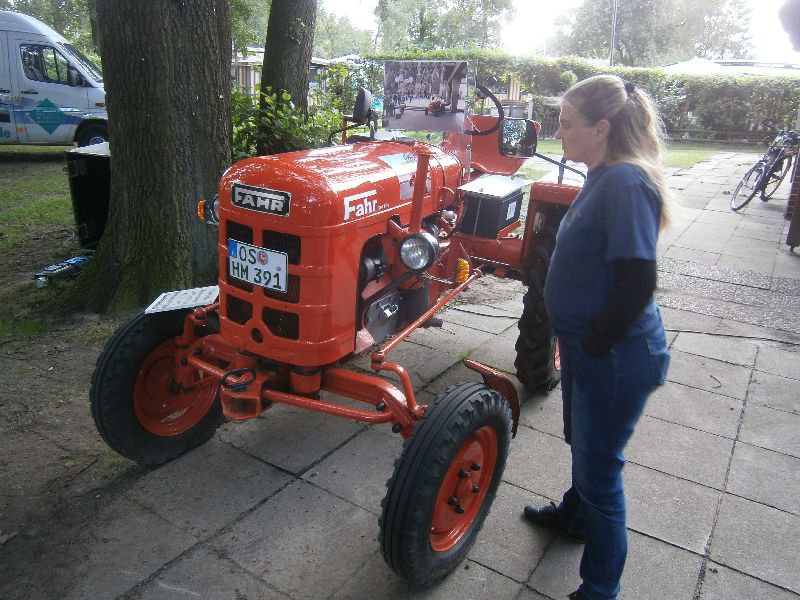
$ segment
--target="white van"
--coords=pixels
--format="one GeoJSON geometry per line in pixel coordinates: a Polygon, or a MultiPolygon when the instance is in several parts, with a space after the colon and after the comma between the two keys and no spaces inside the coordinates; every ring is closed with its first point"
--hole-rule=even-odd
{"type": "Polygon", "coordinates": [[[61,35],[37,19],[13,11],[0,11],[0,144],[87,145],[108,141],[107,115],[102,75],[99,69],[61,35]]]}

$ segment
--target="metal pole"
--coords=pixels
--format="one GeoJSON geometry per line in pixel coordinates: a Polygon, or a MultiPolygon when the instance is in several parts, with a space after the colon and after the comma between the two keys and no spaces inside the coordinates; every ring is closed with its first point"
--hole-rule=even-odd
{"type": "Polygon", "coordinates": [[[612,0],[612,26],[611,30],[610,51],[609,65],[612,66],[614,65],[614,51],[616,35],[617,16],[618,0],[612,0]]]}

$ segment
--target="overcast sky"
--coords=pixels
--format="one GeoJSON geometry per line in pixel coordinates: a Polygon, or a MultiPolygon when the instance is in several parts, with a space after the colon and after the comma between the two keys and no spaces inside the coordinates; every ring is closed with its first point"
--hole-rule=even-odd
{"type": "MultiPolygon", "coordinates": [[[[533,54],[542,52],[544,41],[555,17],[567,10],[581,5],[583,0],[514,0],[516,11],[516,18],[506,27],[504,37],[504,48],[508,51],[517,54],[533,54]]],[[[794,52],[777,16],[778,10],[785,0],[750,0],[753,10],[751,29],[755,59],[800,63],[800,52],[794,52]]],[[[375,29],[374,9],[378,0],[322,0],[322,4],[337,15],[348,16],[354,25],[366,29],[375,29]]]]}

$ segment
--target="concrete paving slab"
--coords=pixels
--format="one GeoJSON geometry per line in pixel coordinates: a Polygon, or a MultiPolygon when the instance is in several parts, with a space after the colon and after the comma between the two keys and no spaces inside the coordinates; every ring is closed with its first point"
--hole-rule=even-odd
{"type": "Polygon", "coordinates": [[[732,439],[736,436],[744,401],[668,381],[664,385],[658,388],[649,398],[645,408],[645,414],[656,418],[732,439]]]}
{"type": "Polygon", "coordinates": [[[319,598],[321,590],[333,591],[343,586],[376,550],[378,527],[375,515],[306,482],[296,481],[238,522],[227,529],[225,533],[211,542],[211,548],[216,552],[231,559],[240,567],[248,571],[278,590],[298,600],[319,598]]]}
{"type": "Polygon", "coordinates": [[[627,524],[630,529],[702,555],[711,534],[721,493],[710,488],[628,462],[625,468],[624,475],[627,507],[628,513],[627,524]]]}
{"type": "Polygon", "coordinates": [[[141,600],[233,599],[240,600],[292,600],[290,596],[274,589],[230,560],[201,548],[179,559],[153,580],[138,590],[136,597],[141,600]]]}
{"type": "Polygon", "coordinates": [[[511,445],[511,449],[504,474],[503,480],[518,487],[551,500],[559,502],[571,483],[571,459],[569,447],[563,440],[525,427],[520,427],[511,445]]]}
{"type": "Polygon", "coordinates": [[[471,560],[466,560],[441,582],[434,586],[423,588],[413,586],[398,578],[385,564],[379,553],[372,555],[353,577],[338,588],[327,588],[330,593],[329,600],[359,600],[364,599],[397,600],[450,600],[454,598],[481,600],[486,598],[509,599],[515,598],[524,586],[471,560]]]}
{"type": "Polygon", "coordinates": [[[679,331],[703,331],[712,332],[723,321],[721,318],[690,311],[667,307],[660,307],[660,311],[666,328],[679,331]]]}
{"type": "Polygon", "coordinates": [[[721,255],[721,252],[716,252],[706,251],[672,245],[663,254],[664,257],[678,260],[691,261],[712,266],[716,265],[721,255]]]}
{"type": "Polygon", "coordinates": [[[745,408],[743,421],[740,434],[740,440],[753,445],[772,450],[800,458],[800,415],[794,414],[755,404],[748,404],[745,408]]]}
{"type": "Polygon", "coordinates": [[[222,441],[248,453],[268,463],[297,475],[302,473],[336,448],[364,429],[364,425],[347,420],[285,405],[277,405],[267,411],[259,418],[239,423],[228,423],[216,434],[222,441]]]}
{"type": "Polygon", "coordinates": [[[238,450],[213,439],[205,445],[155,470],[138,480],[127,495],[167,521],[199,538],[205,538],[291,481],[290,476],[238,450]]]}
{"type": "Polygon", "coordinates": [[[800,416],[800,382],[795,379],[790,379],[754,370],[748,393],[748,403],[758,404],[794,414],[800,416]]]}
{"type": "Polygon", "coordinates": [[[525,588],[514,600],[552,600],[547,596],[542,595],[527,588],[525,588]]]}
{"type": "Polygon", "coordinates": [[[89,525],[81,538],[75,542],[81,549],[82,561],[74,566],[74,587],[64,591],[63,599],[70,600],[94,598],[115,598],[157,572],[164,564],[170,562],[198,542],[196,538],[129,500],[122,499],[103,509],[96,522],[89,525]]]}
{"type": "Polygon", "coordinates": [[[787,378],[797,379],[798,391],[800,391],[800,349],[764,345],[760,350],[756,361],[755,368],[759,371],[770,373],[787,378]]]}
{"type": "Polygon", "coordinates": [[[504,372],[513,373],[517,372],[514,366],[516,358],[516,352],[515,348],[516,336],[512,338],[499,335],[494,337],[477,348],[469,357],[471,359],[483,364],[504,372]]]}
{"type": "Polygon", "coordinates": [[[392,476],[394,461],[401,455],[403,439],[399,434],[391,437],[372,430],[362,432],[332,453],[302,476],[304,480],[377,515],[381,514],[381,502],[386,493],[386,482],[392,476]]]}
{"type": "Polygon", "coordinates": [[[779,600],[797,600],[798,595],[791,592],[715,563],[709,562],[706,568],[698,600],[762,599],[779,600]]]}
{"type": "Polygon", "coordinates": [[[548,504],[547,499],[501,481],[498,493],[478,538],[468,555],[470,559],[517,582],[526,582],[535,565],[539,563],[547,548],[556,534],[526,522],[522,516],[523,507],[528,504],[548,504]]]}
{"type": "Polygon", "coordinates": [[[503,309],[497,309],[481,304],[459,304],[439,313],[439,316],[450,323],[461,325],[477,330],[496,334],[504,331],[510,327],[516,326],[518,319],[503,309]]]}
{"type": "Polygon", "coordinates": [[[540,394],[532,397],[522,405],[520,413],[520,423],[538,431],[563,439],[563,405],[560,389],[556,389],[546,394],[540,394]]]}
{"type": "Polygon", "coordinates": [[[743,340],[709,334],[701,334],[685,332],[679,334],[671,349],[718,360],[729,363],[752,367],[755,363],[758,348],[757,344],[743,340]]]}
{"type": "Polygon", "coordinates": [[[462,352],[470,352],[494,337],[494,334],[480,331],[450,322],[445,322],[441,328],[432,327],[418,330],[409,336],[408,341],[428,348],[447,352],[457,348],[462,352]]]}
{"type": "Polygon", "coordinates": [[[800,553],[800,517],[745,499],[725,494],[722,501],[717,525],[712,538],[709,556],[713,561],[794,592],[800,594],[800,571],[797,567],[797,558],[800,553]]]}
{"type": "MultiPolygon", "coordinates": [[[[702,564],[701,556],[630,531],[628,535],[628,556],[621,584],[620,600],[671,600],[692,598],[702,564]]],[[[544,558],[534,572],[528,584],[530,588],[551,598],[563,598],[580,584],[578,570],[582,546],[567,543],[559,537],[548,550],[544,558]]]]}
{"type": "Polygon", "coordinates": [[[724,487],[726,472],[733,446],[733,440],[653,418],[645,415],[641,419],[625,453],[628,461],[659,471],[720,490],[724,487]]]}
{"type": "Polygon", "coordinates": [[[732,494],[783,510],[800,516],[800,459],[740,442],[735,446],[726,491],[732,494]]]}
{"type": "Polygon", "coordinates": [[[738,399],[744,399],[746,395],[750,377],[750,369],[716,360],[674,350],[671,354],[671,361],[667,377],[670,381],[738,399]]]}
{"type": "Polygon", "coordinates": [[[742,257],[736,256],[729,252],[726,246],[717,262],[717,266],[744,271],[750,271],[767,275],[771,275],[774,268],[774,255],[767,255],[742,257]]]}

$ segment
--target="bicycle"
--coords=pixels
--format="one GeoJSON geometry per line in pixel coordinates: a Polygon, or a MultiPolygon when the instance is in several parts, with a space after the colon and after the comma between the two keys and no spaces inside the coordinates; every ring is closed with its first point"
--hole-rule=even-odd
{"type": "MultiPolygon", "coordinates": [[[[792,130],[779,130],[763,157],[746,172],[732,194],[730,204],[732,210],[737,211],[744,208],[759,192],[761,201],[767,201],[776,191],[790,170],[793,158],[800,148],[800,134],[792,130]]],[[[761,125],[775,129],[772,120],[764,120],[761,125]]]]}

